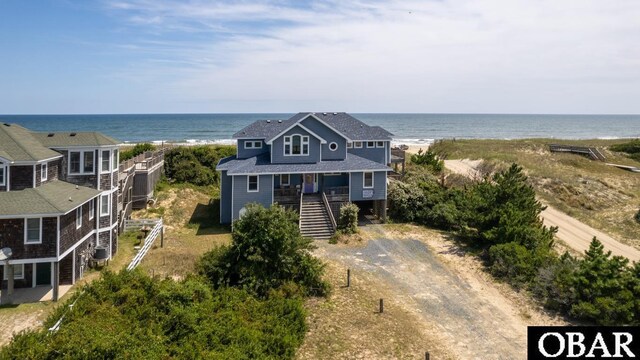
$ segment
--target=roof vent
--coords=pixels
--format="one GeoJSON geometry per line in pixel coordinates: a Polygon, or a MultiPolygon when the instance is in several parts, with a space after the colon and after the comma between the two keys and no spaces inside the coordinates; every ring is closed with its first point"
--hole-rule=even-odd
{"type": "Polygon", "coordinates": [[[271,123],[271,120],[266,120],[267,123],[271,123]]]}
{"type": "Polygon", "coordinates": [[[337,112],[334,112],[333,115],[337,115],[337,112]]]}
{"type": "Polygon", "coordinates": [[[282,120],[278,120],[278,123],[282,123],[282,120]]]}
{"type": "Polygon", "coordinates": [[[50,133],[46,136],[49,137],[53,137],[54,135],[54,133],[50,133]]]}
{"type": "Polygon", "coordinates": [[[75,137],[76,135],[76,133],[71,133],[70,135],[71,137],[75,137]]]}
{"type": "Polygon", "coordinates": [[[69,197],[68,200],[70,202],[72,202],[73,201],[71,197],[69,197]]]}
{"type": "Polygon", "coordinates": [[[75,185],[75,188],[76,190],[80,188],[79,187],[78,185],[75,185]]]}
{"type": "Polygon", "coordinates": [[[323,115],[326,116],[327,114],[328,113],[324,112],[323,115]]]}
{"type": "Polygon", "coordinates": [[[363,125],[361,123],[360,127],[363,128],[363,125]]]}

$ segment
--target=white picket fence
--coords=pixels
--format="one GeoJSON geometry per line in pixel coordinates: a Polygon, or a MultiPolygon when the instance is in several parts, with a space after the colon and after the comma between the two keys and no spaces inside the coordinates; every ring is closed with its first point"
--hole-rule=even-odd
{"type": "Polygon", "coordinates": [[[136,268],[150,249],[156,239],[159,235],[162,236],[163,227],[163,223],[162,219],[157,219],[154,226],[151,230],[148,235],[144,240],[144,244],[137,254],[128,266],[126,270],[132,270],[136,268]]]}

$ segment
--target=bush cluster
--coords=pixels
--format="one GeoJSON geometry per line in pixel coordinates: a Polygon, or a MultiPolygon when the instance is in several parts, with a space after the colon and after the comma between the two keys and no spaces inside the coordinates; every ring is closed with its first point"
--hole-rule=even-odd
{"type": "Polygon", "coordinates": [[[289,289],[297,288],[306,295],[325,295],[328,291],[328,284],[322,280],[323,266],[319,259],[315,258],[310,251],[314,249],[311,239],[305,238],[299,233],[297,213],[275,204],[268,209],[256,204],[248,204],[246,213],[240,219],[235,221],[233,225],[231,245],[218,248],[204,254],[197,266],[198,272],[210,280],[215,287],[238,286],[264,298],[272,289],[285,286],[289,289]]]}
{"type": "Polygon", "coordinates": [[[150,143],[140,143],[127,150],[121,151],[120,156],[120,161],[125,161],[135,157],[148,151],[152,151],[156,149],[154,145],[150,143]]]}
{"type": "Polygon", "coordinates": [[[118,274],[106,272],[100,279],[84,289],[84,295],[75,296],[51,315],[42,330],[23,332],[15,337],[11,343],[0,350],[0,359],[54,359],[58,358],[97,359],[127,358],[134,359],[159,359],[176,358],[185,359],[208,358],[232,359],[267,358],[293,358],[296,350],[300,346],[306,330],[304,309],[301,298],[287,297],[275,292],[265,299],[259,299],[240,289],[228,288],[213,289],[205,280],[192,276],[181,282],[154,279],[137,271],[131,272],[123,271],[118,274]],[[46,329],[54,324],[75,298],[79,298],[72,311],[68,312],[59,330],[50,334],[46,329]]]}
{"type": "Polygon", "coordinates": [[[165,153],[165,173],[168,178],[178,183],[190,183],[199,186],[217,185],[219,175],[215,170],[217,163],[223,158],[235,154],[235,147],[231,146],[194,146],[192,147],[177,147],[170,150],[165,153]]]}
{"type": "Polygon", "coordinates": [[[358,232],[358,215],[359,209],[357,205],[353,203],[348,203],[341,205],[339,213],[339,218],[337,224],[338,229],[341,233],[346,234],[354,234],[358,232]]]}
{"type": "Polygon", "coordinates": [[[520,167],[514,164],[509,168],[477,183],[461,188],[446,188],[439,185],[436,178],[425,172],[409,173],[404,182],[395,182],[390,185],[388,194],[390,207],[389,214],[397,220],[414,222],[438,228],[455,231],[463,242],[479,250],[490,273],[519,289],[527,289],[549,308],[565,313],[577,319],[600,324],[640,324],[640,265],[629,266],[626,259],[605,253],[601,243],[595,238],[582,260],[566,254],[559,256],[553,250],[553,238],[557,229],[544,227],[539,216],[544,207],[536,200],[534,191],[520,167]]]}
{"type": "Polygon", "coordinates": [[[622,152],[626,153],[628,157],[640,162],[640,139],[635,139],[625,143],[613,145],[610,148],[610,150],[615,151],[622,152]]]}
{"type": "Polygon", "coordinates": [[[439,159],[437,155],[429,149],[425,152],[420,148],[419,151],[411,156],[411,163],[418,165],[425,166],[431,168],[434,172],[439,173],[444,169],[444,161],[439,159]]]}

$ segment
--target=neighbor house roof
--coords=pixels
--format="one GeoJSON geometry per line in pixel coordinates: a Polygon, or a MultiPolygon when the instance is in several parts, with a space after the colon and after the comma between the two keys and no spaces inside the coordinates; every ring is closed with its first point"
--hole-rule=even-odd
{"type": "Polygon", "coordinates": [[[0,157],[12,162],[34,162],[63,156],[61,154],[50,149],[42,145],[32,134],[28,129],[16,124],[9,124],[5,123],[0,125],[0,157]]]}
{"type": "Polygon", "coordinates": [[[341,134],[351,140],[361,141],[362,140],[391,140],[393,134],[378,126],[370,126],[348,114],[343,112],[337,112],[317,113],[303,112],[295,115],[287,120],[259,120],[249,125],[233,135],[233,138],[261,138],[268,142],[288,128],[312,115],[316,117],[341,134]]]}
{"type": "Polygon", "coordinates": [[[33,136],[40,141],[42,145],[49,147],[64,147],[87,146],[100,146],[119,145],[120,142],[110,137],[97,132],[55,132],[57,133],[49,132],[32,132],[33,136]]]}
{"type": "Polygon", "coordinates": [[[345,160],[339,160],[323,161],[318,163],[300,164],[272,164],[268,153],[245,159],[237,159],[235,155],[220,160],[215,170],[224,171],[226,170],[228,175],[264,174],[285,173],[353,172],[358,171],[391,171],[391,169],[383,164],[363,158],[353,154],[349,154],[345,160]]]}
{"type": "Polygon", "coordinates": [[[7,216],[16,215],[16,217],[22,217],[26,215],[49,215],[53,216],[67,213],[93,198],[97,197],[102,191],[82,186],[78,186],[62,181],[53,181],[34,188],[30,188],[18,191],[0,192],[0,203],[4,205],[0,207],[0,216],[7,216]]]}

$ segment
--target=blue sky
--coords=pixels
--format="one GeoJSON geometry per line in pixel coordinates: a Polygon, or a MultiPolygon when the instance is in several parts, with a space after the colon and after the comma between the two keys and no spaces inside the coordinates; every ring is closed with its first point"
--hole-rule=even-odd
{"type": "Polygon", "coordinates": [[[93,113],[274,112],[320,111],[385,112],[567,113],[640,113],[640,3],[636,0],[543,0],[337,1],[171,1],[167,0],[41,1],[0,0],[0,114],[93,113]]]}

